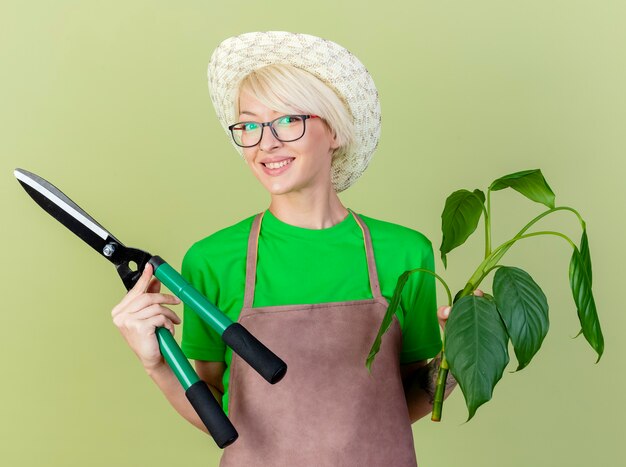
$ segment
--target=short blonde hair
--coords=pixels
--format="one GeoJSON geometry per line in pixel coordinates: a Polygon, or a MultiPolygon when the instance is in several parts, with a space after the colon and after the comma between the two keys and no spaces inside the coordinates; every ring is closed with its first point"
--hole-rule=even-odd
{"type": "Polygon", "coordinates": [[[336,92],[314,75],[304,70],[288,64],[281,64],[277,63],[258,68],[244,77],[239,84],[234,101],[235,116],[240,114],[239,97],[242,92],[248,92],[266,106],[279,112],[302,114],[313,114],[321,117],[336,137],[339,146],[333,153],[333,160],[339,158],[348,152],[354,143],[355,137],[353,118],[346,104],[341,100],[336,92]]]}

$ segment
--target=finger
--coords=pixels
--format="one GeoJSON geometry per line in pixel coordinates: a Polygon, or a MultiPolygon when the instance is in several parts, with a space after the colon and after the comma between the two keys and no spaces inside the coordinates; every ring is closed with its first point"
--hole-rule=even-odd
{"type": "Polygon", "coordinates": [[[444,320],[448,319],[451,310],[451,306],[442,306],[438,308],[438,315],[439,319],[443,319],[444,320]]]}
{"type": "Polygon", "coordinates": [[[148,285],[152,276],[152,266],[147,262],[141,275],[135,284],[121,301],[119,305],[121,309],[128,303],[137,297],[145,292],[148,285]]]}
{"type": "Polygon", "coordinates": [[[173,336],[175,332],[175,327],[173,323],[167,318],[163,315],[158,315],[153,317],[146,320],[146,323],[154,327],[155,333],[157,327],[164,327],[168,329],[173,336]]]}
{"type": "Polygon", "coordinates": [[[151,266],[147,263],[141,275],[135,284],[127,293],[118,304],[114,307],[112,311],[112,315],[115,316],[124,311],[129,302],[130,302],[143,293],[146,287],[149,282],[151,275],[151,266]]]}
{"type": "Polygon", "coordinates": [[[473,294],[477,296],[482,296],[480,297],[484,296],[484,293],[479,289],[475,289],[477,290],[474,290],[473,294]]]}
{"type": "Polygon", "coordinates": [[[156,278],[152,278],[146,290],[147,293],[159,293],[161,289],[161,282],[156,278]]]}
{"type": "Polygon", "coordinates": [[[437,314],[439,323],[442,328],[443,329],[448,318],[451,310],[451,306],[442,306],[438,308],[438,312],[437,314]]]}
{"type": "Polygon", "coordinates": [[[129,319],[144,320],[152,318],[152,317],[160,314],[164,315],[174,323],[179,324],[182,322],[178,315],[170,309],[159,304],[154,304],[139,311],[135,313],[133,313],[129,319]]]}
{"type": "Polygon", "coordinates": [[[145,292],[150,282],[152,275],[152,267],[150,263],[146,263],[141,275],[137,282],[129,292],[135,295],[135,296],[141,294],[145,292]]]}
{"type": "Polygon", "coordinates": [[[180,299],[170,294],[154,293],[145,293],[135,298],[131,303],[129,303],[126,308],[126,312],[130,314],[138,312],[152,305],[156,304],[167,305],[165,304],[174,305],[181,303],[180,299]]]}

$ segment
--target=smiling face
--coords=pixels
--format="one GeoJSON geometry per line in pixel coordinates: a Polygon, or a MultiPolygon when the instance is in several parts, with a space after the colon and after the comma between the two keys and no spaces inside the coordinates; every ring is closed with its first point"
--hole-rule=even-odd
{"type": "MultiPolygon", "coordinates": [[[[332,155],[338,144],[327,124],[320,118],[312,118],[305,121],[306,129],[304,137],[292,142],[282,142],[275,138],[269,127],[264,128],[261,142],[256,146],[242,149],[247,163],[255,176],[271,195],[281,195],[289,193],[332,189],[331,178],[331,169],[332,155]]],[[[273,110],[262,103],[248,92],[244,91],[239,95],[239,110],[238,121],[268,122],[285,114],[284,112],[273,110]]]]}
{"type": "Polygon", "coordinates": [[[283,63],[274,63],[255,69],[241,80],[233,100],[233,123],[240,121],[268,122],[283,115],[305,114],[321,116],[305,120],[306,132],[301,139],[286,143],[276,140],[268,126],[263,128],[263,139],[260,144],[252,148],[238,148],[244,158],[257,178],[270,193],[278,194],[302,190],[309,185],[325,185],[326,175],[331,178],[331,190],[335,190],[332,180],[339,164],[352,149],[355,139],[355,133],[352,114],[339,95],[330,86],[308,71],[283,63]],[[265,163],[278,162],[282,159],[289,161],[283,171],[273,166],[259,165],[259,160],[265,163]],[[325,182],[320,184],[320,178],[325,182]]]}

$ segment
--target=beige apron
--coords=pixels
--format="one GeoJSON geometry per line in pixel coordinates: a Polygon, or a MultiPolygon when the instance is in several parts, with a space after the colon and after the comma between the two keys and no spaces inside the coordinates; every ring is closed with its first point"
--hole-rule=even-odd
{"type": "Polygon", "coordinates": [[[249,237],[244,304],[238,321],[288,364],[288,370],[285,377],[275,385],[270,385],[237,355],[233,353],[229,386],[229,417],[239,433],[239,440],[224,449],[220,467],[265,466],[330,466],[417,466],[411,426],[400,374],[399,357],[401,346],[401,330],[396,316],[385,336],[370,375],[364,363],[389,303],[381,294],[370,235],[366,225],[356,213],[350,211],[363,231],[372,299],[313,304],[252,307],[255,287],[258,240],[263,212],[255,217],[249,237]]]}

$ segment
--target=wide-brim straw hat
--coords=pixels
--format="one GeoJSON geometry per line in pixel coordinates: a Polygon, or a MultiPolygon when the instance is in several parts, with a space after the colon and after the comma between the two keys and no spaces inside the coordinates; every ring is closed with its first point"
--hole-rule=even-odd
{"type": "Polygon", "coordinates": [[[276,31],[246,33],[229,38],[220,43],[211,56],[208,68],[208,81],[211,98],[220,122],[232,143],[243,159],[243,150],[233,142],[227,127],[237,121],[234,112],[234,100],[239,84],[244,77],[254,70],[275,63],[288,64],[309,71],[336,92],[342,101],[346,103],[352,116],[355,130],[355,140],[349,152],[333,160],[331,178],[333,186],[337,192],[343,191],[355,182],[367,167],[379,141],[381,124],[380,105],[377,91],[372,78],[363,64],[348,50],[332,41],[306,34],[276,31]]]}

